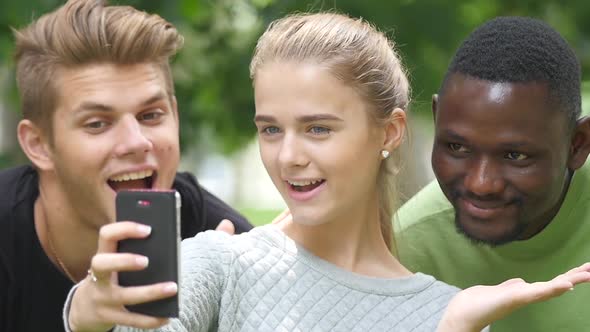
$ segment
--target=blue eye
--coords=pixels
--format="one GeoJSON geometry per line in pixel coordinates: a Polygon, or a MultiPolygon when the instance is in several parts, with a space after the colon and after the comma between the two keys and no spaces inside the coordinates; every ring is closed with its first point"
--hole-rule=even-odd
{"type": "Polygon", "coordinates": [[[145,113],[140,116],[140,120],[149,121],[155,121],[161,118],[164,115],[160,112],[148,112],[146,113],[145,113]]]}
{"type": "Polygon", "coordinates": [[[280,132],[280,129],[278,127],[274,126],[269,126],[262,129],[262,133],[270,135],[276,134],[280,132]]]}
{"type": "Polygon", "coordinates": [[[330,129],[323,127],[317,126],[313,126],[315,127],[311,127],[309,130],[312,134],[317,135],[329,134],[331,131],[330,129]]]}
{"type": "Polygon", "coordinates": [[[108,121],[104,120],[91,120],[83,125],[86,131],[92,134],[98,134],[103,132],[109,128],[110,124],[108,121]]]}
{"type": "Polygon", "coordinates": [[[104,121],[94,121],[86,124],[85,126],[90,129],[101,129],[107,126],[107,123],[104,121]]]}

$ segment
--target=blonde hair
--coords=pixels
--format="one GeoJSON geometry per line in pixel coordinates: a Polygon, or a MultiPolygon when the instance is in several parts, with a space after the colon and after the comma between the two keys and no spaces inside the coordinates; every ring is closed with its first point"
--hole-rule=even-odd
{"type": "Polygon", "coordinates": [[[52,121],[57,103],[58,93],[54,76],[60,68],[72,68],[89,64],[108,63],[127,65],[146,63],[153,63],[161,69],[164,76],[167,92],[171,98],[175,94],[168,59],[183,46],[183,39],[174,26],[158,16],[145,13],[128,6],[107,6],[105,0],[71,0],[56,10],[41,17],[22,30],[13,30],[16,41],[16,76],[21,98],[21,106],[23,117],[34,122],[52,138],[52,121]]]}
{"type": "MultiPolygon", "coordinates": [[[[319,13],[317,14],[296,14],[272,22],[259,40],[250,67],[250,76],[255,82],[257,70],[267,63],[278,61],[312,62],[320,65],[342,81],[355,89],[370,106],[372,117],[379,125],[391,120],[392,111],[397,108],[407,110],[410,100],[410,86],[404,69],[391,41],[382,33],[365,21],[334,13],[319,13]]],[[[382,162],[378,177],[378,186],[380,201],[380,222],[382,234],[388,247],[392,248],[393,234],[391,220],[394,210],[398,207],[399,197],[395,179],[399,158],[399,151],[382,162]]]]}

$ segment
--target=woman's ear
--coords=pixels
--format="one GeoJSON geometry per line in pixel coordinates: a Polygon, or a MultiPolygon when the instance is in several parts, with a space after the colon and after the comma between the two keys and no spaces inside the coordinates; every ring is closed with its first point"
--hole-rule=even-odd
{"type": "Polygon", "coordinates": [[[46,137],[38,126],[28,119],[24,119],[19,122],[17,129],[17,136],[21,148],[31,162],[40,170],[48,170],[53,169],[54,165],[51,156],[51,152],[49,143],[46,137]]]}
{"type": "Polygon", "coordinates": [[[401,144],[404,138],[406,131],[406,112],[399,108],[395,108],[392,112],[384,127],[385,133],[385,138],[383,144],[383,149],[392,152],[401,144]]]}
{"type": "Polygon", "coordinates": [[[583,117],[577,121],[573,136],[570,144],[570,148],[568,162],[568,168],[572,170],[576,170],[583,166],[587,159],[590,152],[590,117],[583,117]]]}

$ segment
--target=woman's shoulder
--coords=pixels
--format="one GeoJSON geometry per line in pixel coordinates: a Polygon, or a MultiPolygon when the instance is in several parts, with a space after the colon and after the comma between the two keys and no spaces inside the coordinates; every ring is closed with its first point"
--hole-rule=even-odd
{"type": "Polygon", "coordinates": [[[254,228],[248,232],[236,235],[231,235],[224,232],[210,230],[199,233],[193,237],[182,241],[182,256],[194,254],[204,254],[216,257],[221,260],[225,260],[224,257],[231,256],[233,257],[240,256],[253,251],[267,251],[276,246],[278,241],[280,241],[281,233],[274,229],[273,225],[267,225],[254,228]]]}
{"type": "Polygon", "coordinates": [[[423,297],[431,300],[431,301],[440,303],[441,306],[446,306],[448,303],[455,295],[461,291],[461,289],[457,287],[436,279],[432,276],[418,272],[414,274],[414,278],[420,280],[425,286],[421,292],[423,297]]]}
{"type": "Polygon", "coordinates": [[[425,289],[429,288],[451,293],[456,293],[460,291],[460,288],[449,284],[439,280],[432,276],[431,275],[419,272],[413,273],[413,278],[420,281],[420,283],[426,285],[425,289]]]}

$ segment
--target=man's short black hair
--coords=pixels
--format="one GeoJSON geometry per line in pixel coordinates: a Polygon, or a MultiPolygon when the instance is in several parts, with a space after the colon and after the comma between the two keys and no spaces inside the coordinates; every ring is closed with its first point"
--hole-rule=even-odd
{"type": "Polygon", "coordinates": [[[581,114],[581,93],[580,89],[581,73],[579,62],[574,52],[563,37],[549,25],[539,20],[525,17],[498,17],[487,22],[475,29],[462,44],[456,52],[448,69],[439,92],[442,96],[448,80],[453,74],[458,73],[479,79],[495,82],[524,83],[533,82],[547,83],[550,91],[550,97],[557,107],[566,113],[572,126],[581,114]]]}

